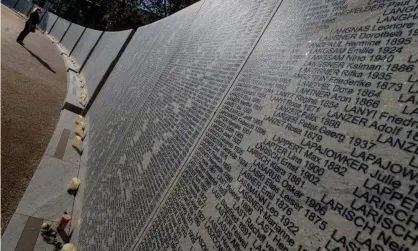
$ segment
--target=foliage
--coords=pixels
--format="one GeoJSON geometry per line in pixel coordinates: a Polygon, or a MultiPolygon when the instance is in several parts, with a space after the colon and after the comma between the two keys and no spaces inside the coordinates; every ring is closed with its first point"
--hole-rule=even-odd
{"type": "Polygon", "coordinates": [[[150,12],[154,13],[160,17],[162,18],[172,14],[198,1],[194,0],[143,0],[141,5],[139,6],[143,9],[150,12]]]}
{"type": "Polygon", "coordinates": [[[139,0],[99,0],[97,1],[100,5],[101,17],[97,28],[104,30],[123,30],[132,28],[144,25],[138,15],[137,16],[139,0]]]}
{"type": "Polygon", "coordinates": [[[170,15],[198,1],[199,0],[32,0],[39,5],[47,7],[56,14],[72,22],[95,29],[112,31],[123,30],[139,27],[158,20],[170,15]]]}
{"type": "Polygon", "coordinates": [[[103,11],[103,16],[100,23],[101,28],[108,30],[121,30],[138,27],[156,21],[172,14],[198,1],[199,0],[116,0],[97,0],[99,1],[103,11]]]}
{"type": "Polygon", "coordinates": [[[54,247],[54,251],[59,251],[62,249],[63,245],[62,243],[57,240],[57,231],[56,233],[53,229],[53,225],[48,223],[44,223],[41,227],[41,235],[46,243],[47,243],[53,246],[54,247]]]}

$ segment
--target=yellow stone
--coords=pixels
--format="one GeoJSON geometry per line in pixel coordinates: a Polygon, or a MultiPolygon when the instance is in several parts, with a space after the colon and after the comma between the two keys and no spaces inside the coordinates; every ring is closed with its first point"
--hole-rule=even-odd
{"type": "Polygon", "coordinates": [[[73,244],[69,243],[65,244],[62,248],[61,251],[76,251],[76,249],[73,244]]]}
{"type": "Polygon", "coordinates": [[[67,191],[70,192],[74,192],[78,190],[80,184],[80,180],[77,178],[72,178],[72,179],[69,185],[68,184],[68,188],[67,191]]]}
{"type": "Polygon", "coordinates": [[[84,122],[81,122],[77,124],[82,127],[83,131],[85,128],[85,123],[84,122]]]}
{"type": "Polygon", "coordinates": [[[82,123],[83,122],[84,124],[84,117],[81,115],[77,115],[76,118],[75,123],[78,124],[82,123]]]}
{"type": "Polygon", "coordinates": [[[85,134],[82,126],[80,124],[76,126],[74,130],[74,133],[79,136],[83,139],[85,134]]]}
{"type": "Polygon", "coordinates": [[[80,103],[84,103],[82,102],[85,101],[87,98],[87,96],[80,96],[80,103]]]}
{"type": "Polygon", "coordinates": [[[83,149],[82,148],[82,138],[80,136],[76,136],[73,141],[72,143],[72,147],[76,149],[79,153],[81,153],[83,149]]]}

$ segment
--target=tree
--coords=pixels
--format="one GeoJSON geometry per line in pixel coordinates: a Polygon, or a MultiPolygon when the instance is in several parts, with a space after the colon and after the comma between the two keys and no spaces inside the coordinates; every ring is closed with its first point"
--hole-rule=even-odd
{"type": "Polygon", "coordinates": [[[196,0],[143,0],[140,6],[140,8],[155,14],[159,17],[162,18],[170,15],[196,2],[199,2],[196,0]]]}
{"type": "Polygon", "coordinates": [[[109,30],[123,30],[132,28],[137,27],[143,25],[143,24],[137,16],[138,8],[138,4],[140,4],[140,0],[99,0],[101,7],[101,17],[100,22],[98,25],[98,29],[109,30]]]}
{"type": "MultiPolygon", "coordinates": [[[[158,20],[170,15],[198,1],[199,0],[47,0],[49,6],[54,6],[50,10],[59,16],[81,25],[100,30],[115,31],[136,28],[158,20]]],[[[33,0],[40,3],[46,0],[33,0]]]]}
{"type": "Polygon", "coordinates": [[[198,1],[199,0],[116,0],[98,0],[102,6],[103,14],[100,25],[102,29],[111,30],[121,30],[135,28],[156,21],[172,14],[198,1]]]}

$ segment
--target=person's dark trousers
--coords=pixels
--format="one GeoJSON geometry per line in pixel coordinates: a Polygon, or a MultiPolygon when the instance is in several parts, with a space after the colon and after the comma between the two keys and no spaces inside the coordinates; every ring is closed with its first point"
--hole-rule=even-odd
{"type": "Polygon", "coordinates": [[[30,32],[29,30],[29,26],[30,26],[26,21],[25,25],[24,30],[21,32],[16,41],[21,43],[30,32]]]}

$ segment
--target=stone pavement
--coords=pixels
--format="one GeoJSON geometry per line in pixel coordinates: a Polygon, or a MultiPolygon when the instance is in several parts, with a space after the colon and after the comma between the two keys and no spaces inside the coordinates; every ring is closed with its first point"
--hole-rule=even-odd
{"type": "MultiPolygon", "coordinates": [[[[25,24],[23,18],[2,4],[1,14],[2,18],[1,37],[1,94],[2,98],[1,105],[1,130],[1,137],[2,147],[1,151],[2,177],[1,187],[2,199],[2,206],[1,210],[2,218],[1,227],[3,232],[6,228],[19,202],[35,171],[52,136],[59,117],[67,87],[66,85],[67,77],[64,64],[59,51],[49,38],[39,31],[29,34],[23,47],[14,41],[25,24]]],[[[32,223],[27,221],[27,216],[14,214],[16,218],[20,216],[23,226],[32,223]]],[[[34,219],[31,221],[39,221],[42,219],[34,219]]],[[[51,182],[49,178],[44,182],[51,182]]]]}

